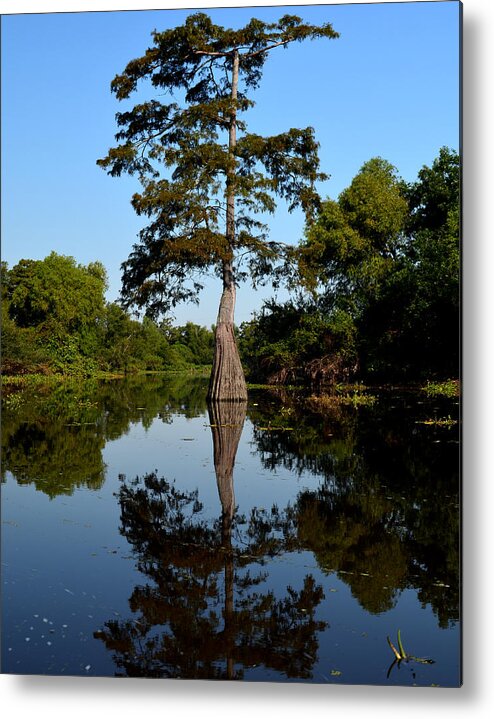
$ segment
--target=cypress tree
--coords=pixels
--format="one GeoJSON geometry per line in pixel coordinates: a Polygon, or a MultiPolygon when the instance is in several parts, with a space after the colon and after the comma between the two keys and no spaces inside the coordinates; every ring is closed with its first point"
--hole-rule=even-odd
{"type": "Polygon", "coordinates": [[[207,14],[195,12],[181,26],[152,34],[153,44],[142,57],[130,61],[122,74],[116,76],[110,87],[120,101],[129,98],[141,80],[148,80],[155,89],[178,98],[167,105],[155,99],[135,105],[132,110],[116,114],[118,145],[97,163],[113,176],[128,173],[139,177],[142,189],[131,198],[136,213],[150,219],[123,267],[122,297],[126,307],[144,308],[151,317],[168,311],[181,301],[197,301],[204,275],[212,270],[222,279],[223,289],[217,318],[214,356],[209,391],[210,400],[244,401],[248,394],[234,334],[234,313],[237,282],[249,276],[254,286],[266,280],[285,251],[281,244],[268,241],[267,228],[256,215],[275,210],[277,196],[288,202],[289,211],[301,206],[309,222],[320,202],[314,183],[327,177],[319,171],[318,146],[312,128],[292,129],[278,135],[265,137],[250,133],[240,116],[254,104],[249,95],[260,83],[264,64],[271,50],[307,39],[339,37],[330,24],[310,26],[296,16],[284,15],[278,22],[269,24],[254,18],[242,29],[230,29],[215,25],[207,14]]]}

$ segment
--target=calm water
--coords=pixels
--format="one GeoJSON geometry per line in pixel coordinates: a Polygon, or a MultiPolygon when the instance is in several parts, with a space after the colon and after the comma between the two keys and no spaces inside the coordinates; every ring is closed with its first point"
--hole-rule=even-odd
{"type": "Polygon", "coordinates": [[[323,414],[311,411],[298,394],[251,391],[248,405],[207,409],[205,381],[192,377],[156,377],[35,391],[11,404],[3,414],[2,555],[2,671],[7,673],[100,676],[133,676],[455,687],[460,682],[458,426],[424,425],[425,420],[457,416],[457,403],[431,403],[422,396],[388,392],[373,407],[327,409],[323,414]],[[386,637],[396,644],[399,629],[406,652],[416,658],[396,663],[386,637]]]}

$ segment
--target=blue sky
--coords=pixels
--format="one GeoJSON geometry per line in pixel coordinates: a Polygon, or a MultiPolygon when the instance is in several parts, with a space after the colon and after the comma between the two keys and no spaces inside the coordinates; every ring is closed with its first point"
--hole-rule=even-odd
{"type": "MultiPolygon", "coordinates": [[[[108,299],[117,299],[120,286],[120,265],[127,257],[143,224],[130,207],[130,198],[139,185],[134,178],[110,178],[95,163],[114,144],[115,112],[124,109],[108,89],[112,79],[132,58],[141,56],[150,43],[150,31],[180,25],[191,10],[140,11],[11,15],[2,17],[2,258],[11,266],[22,258],[41,259],[51,251],[74,256],[81,264],[100,259],[107,269],[110,282],[108,299]]],[[[320,188],[322,195],[336,198],[367,159],[379,155],[394,164],[404,179],[413,180],[424,163],[430,165],[443,145],[459,149],[459,61],[458,46],[459,2],[447,0],[440,2],[418,2],[305,6],[291,6],[286,10],[316,24],[330,21],[341,38],[308,42],[273,51],[267,61],[261,86],[254,96],[257,106],[245,116],[250,131],[266,134],[313,125],[320,145],[321,168],[332,178],[320,188]]],[[[176,322],[192,321],[207,325],[215,322],[220,286],[211,280],[199,306],[182,306],[176,309],[176,322]]],[[[207,10],[218,25],[243,26],[253,16],[273,21],[286,11],[282,6],[207,10]]],[[[271,222],[271,238],[294,243],[303,235],[303,220],[300,214],[289,215],[281,204],[271,222]]],[[[254,293],[246,284],[238,291],[237,322],[245,321],[271,292],[254,293]]]]}

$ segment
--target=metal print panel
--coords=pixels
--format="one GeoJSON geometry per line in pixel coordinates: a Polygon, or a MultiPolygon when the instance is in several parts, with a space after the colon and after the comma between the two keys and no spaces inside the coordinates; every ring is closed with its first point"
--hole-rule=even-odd
{"type": "Polygon", "coordinates": [[[6,15],[2,17],[3,247],[2,280],[2,673],[25,674],[452,687],[461,685],[460,617],[459,336],[460,219],[460,2],[447,1],[244,8],[6,15]]]}

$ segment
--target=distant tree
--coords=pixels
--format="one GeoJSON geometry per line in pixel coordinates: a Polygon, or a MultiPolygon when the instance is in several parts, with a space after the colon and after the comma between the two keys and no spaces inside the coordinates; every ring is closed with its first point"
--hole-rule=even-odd
{"type": "Polygon", "coordinates": [[[9,271],[6,289],[6,300],[8,304],[8,315],[18,330],[30,331],[31,339],[62,364],[76,364],[80,357],[94,356],[98,350],[98,324],[102,321],[105,303],[106,273],[102,264],[98,262],[90,263],[86,266],[76,263],[75,258],[52,253],[43,260],[22,259],[9,271]]]}
{"type": "Polygon", "coordinates": [[[407,232],[409,237],[408,252],[407,279],[410,289],[407,310],[404,320],[410,339],[407,350],[413,352],[415,365],[425,372],[446,376],[458,376],[460,339],[459,325],[460,319],[460,161],[458,153],[444,146],[430,167],[425,166],[420,170],[417,181],[409,186],[410,217],[407,232]]]}
{"type": "Polygon", "coordinates": [[[400,179],[395,168],[388,162],[380,158],[373,158],[365,163],[351,183],[339,196],[337,201],[329,199],[323,203],[317,221],[308,227],[306,240],[301,247],[301,269],[309,286],[316,287],[319,282],[333,296],[338,295],[339,305],[351,310],[356,316],[371,299],[379,295],[383,283],[387,278],[403,248],[405,222],[407,218],[408,205],[404,195],[404,184],[400,179]]]}
{"type": "Polygon", "coordinates": [[[156,370],[163,368],[163,362],[162,355],[167,342],[160,330],[152,320],[145,317],[142,322],[131,318],[121,306],[115,303],[109,303],[106,308],[101,341],[103,362],[106,369],[129,372],[141,369],[156,370]]]}
{"type": "Polygon", "coordinates": [[[416,182],[408,184],[400,179],[395,168],[385,160],[375,158],[365,163],[350,185],[337,199],[324,201],[316,222],[308,227],[306,241],[300,246],[300,267],[303,281],[318,297],[319,306],[331,314],[335,309],[346,312],[354,321],[362,373],[389,378],[398,377],[410,379],[430,375],[457,376],[459,356],[459,204],[460,172],[458,153],[443,147],[431,167],[423,166],[416,182]]]}
{"type": "Polygon", "coordinates": [[[213,355],[214,341],[214,335],[212,331],[191,322],[187,322],[185,326],[177,328],[179,342],[186,346],[190,353],[194,364],[203,365],[211,364],[211,359],[213,355]]]}
{"type": "Polygon", "coordinates": [[[356,364],[355,327],[351,316],[342,310],[327,312],[317,302],[311,300],[278,304],[273,301],[265,303],[261,311],[249,322],[243,323],[240,328],[239,346],[244,363],[252,379],[275,384],[295,383],[303,381],[316,385],[347,379],[350,370],[356,364]]]}
{"type": "Polygon", "coordinates": [[[407,193],[411,211],[408,232],[413,235],[419,231],[426,229],[430,231],[439,230],[445,226],[451,213],[458,210],[460,195],[460,159],[457,152],[447,147],[442,147],[439,152],[431,167],[423,166],[419,172],[417,182],[409,184],[407,193]]]}
{"type": "Polygon", "coordinates": [[[153,44],[141,58],[130,61],[122,74],[116,76],[111,87],[119,100],[125,100],[135,91],[139,80],[147,79],[157,91],[173,94],[180,100],[167,105],[155,99],[135,105],[134,109],[117,114],[119,144],[97,163],[112,175],[137,174],[143,188],[131,201],[136,212],[150,219],[123,268],[123,296],[127,306],[145,307],[150,315],[156,315],[183,301],[197,301],[202,276],[212,269],[222,279],[223,289],[216,327],[215,348],[209,395],[212,400],[246,400],[246,386],[234,335],[234,308],[237,283],[248,275],[254,284],[266,281],[282,253],[281,245],[267,241],[267,227],[255,217],[260,212],[274,212],[276,196],[286,199],[291,210],[300,205],[309,221],[320,201],[313,185],[326,176],[319,172],[318,147],[312,128],[294,129],[269,138],[249,133],[239,115],[254,105],[248,94],[259,86],[268,51],[299,40],[338,37],[329,23],[318,27],[304,24],[300,18],[288,14],[272,25],[254,18],[243,28],[236,30],[215,25],[204,12],[189,16],[183,26],[153,34],[153,44]],[[240,270],[241,257],[247,264],[247,272],[240,270]]]}
{"type": "Polygon", "coordinates": [[[70,332],[93,322],[100,317],[104,304],[104,292],[106,288],[106,271],[100,262],[91,263],[86,266],[77,264],[73,257],[59,255],[53,252],[42,260],[22,259],[10,270],[7,289],[10,315],[20,327],[31,327],[50,324],[50,330],[57,326],[61,331],[70,332]]]}

